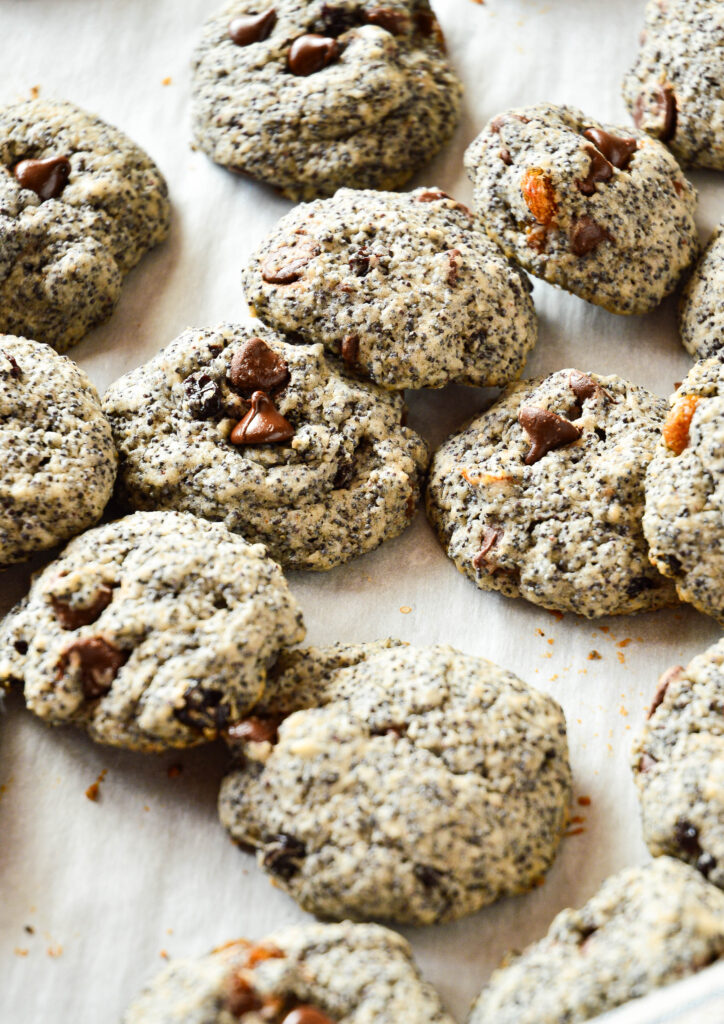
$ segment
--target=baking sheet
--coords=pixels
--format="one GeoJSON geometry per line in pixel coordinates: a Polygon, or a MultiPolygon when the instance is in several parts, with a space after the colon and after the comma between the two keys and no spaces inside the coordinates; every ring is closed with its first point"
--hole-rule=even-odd
{"type": "MultiPolygon", "coordinates": [[[[24,712],[19,697],[12,696],[0,728],[0,1019],[13,1024],[89,1024],[116,1020],[141,985],[169,956],[199,954],[234,936],[256,937],[306,916],[257,869],[254,860],[234,847],[216,820],[215,800],[226,757],[219,746],[163,757],[144,757],[98,747],[74,730],[50,730],[24,712]],[[86,799],[85,789],[105,770],[98,803],[86,799]]],[[[688,608],[592,623],[477,591],[447,560],[421,513],[404,535],[364,558],[324,575],[291,574],[291,586],[303,606],[310,643],[369,640],[390,635],[420,644],[446,642],[492,659],[555,696],[566,709],[575,779],[577,834],[566,839],[543,887],[447,926],[406,930],[422,968],[459,1020],[504,952],[542,936],[558,909],[585,901],[609,873],[646,858],[627,754],[661,670],[686,661],[720,636],[716,624],[688,608]]],[[[115,316],[71,351],[102,391],[115,377],[144,361],[188,325],[207,325],[246,314],[239,281],[242,262],[290,205],[268,189],[220,170],[188,146],[188,63],[198,28],[217,0],[0,0],[0,102],[10,101],[38,85],[42,95],[70,98],[122,128],[151,153],[167,176],[174,205],[172,237],[129,275],[115,316]]],[[[600,119],[629,124],[619,93],[620,79],[634,57],[645,4],[622,0],[486,0],[435,0],[452,59],[467,88],[463,121],[451,145],[414,184],[437,185],[466,202],[472,193],[461,166],[464,149],[488,118],[506,107],[546,100],[576,104],[600,119]]],[[[538,282],[534,294],[541,325],[541,339],[526,368],[529,376],[569,366],[627,376],[666,396],[691,365],[676,337],[673,300],[646,317],[621,319],[538,282]]],[[[441,392],[410,394],[411,424],[435,445],[484,403],[484,392],[453,386],[441,392]]],[[[723,212],[724,179],[712,173],[691,175],[700,191],[699,224],[704,238],[723,212]]],[[[0,576],[0,612],[25,592],[26,568],[0,576]]]]}

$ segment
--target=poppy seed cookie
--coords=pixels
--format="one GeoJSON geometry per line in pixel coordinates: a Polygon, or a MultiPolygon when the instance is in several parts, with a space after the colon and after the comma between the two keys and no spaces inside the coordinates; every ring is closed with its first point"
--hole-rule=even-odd
{"type": "Polygon", "coordinates": [[[255,943],[241,940],[224,944],[205,957],[172,961],[145,989],[124,1015],[123,1024],[229,1024],[233,1021],[275,1024],[438,1024],[454,1024],[433,988],[422,980],[409,945],[403,937],[379,925],[343,923],[339,924],[312,924],[286,928],[255,943]]]}
{"type": "Polygon", "coordinates": [[[170,212],[166,183],[153,161],[122,132],[68,102],[36,99],[0,108],[0,231],[3,241],[0,256],[0,331],[34,338],[64,352],[93,327],[109,317],[119,297],[122,279],[148,249],[164,240],[168,232],[170,212]]]}
{"type": "Polygon", "coordinates": [[[682,343],[687,351],[696,359],[705,359],[719,352],[724,346],[724,226],[720,225],[714,233],[686,285],[682,293],[679,311],[679,326],[682,343]]]}
{"type": "Polygon", "coordinates": [[[449,140],[459,119],[462,89],[446,58],[441,30],[426,0],[396,0],[384,5],[368,0],[341,0],[332,4],[318,0],[231,0],[207,21],[193,60],[192,113],[194,143],[217,163],[278,187],[287,197],[298,200],[332,193],[340,186],[389,189],[399,187],[449,140]]]}
{"type": "Polygon", "coordinates": [[[265,557],[264,548],[250,545],[218,524],[173,512],[139,513],[89,531],[76,539],[35,579],[28,597],[5,619],[0,634],[0,684],[22,683],[27,707],[49,724],[80,724],[99,742],[150,752],[197,744],[214,738],[220,730],[246,715],[263,693],[266,669],[283,647],[304,638],[301,615],[278,566],[265,557]]]}
{"type": "Polygon", "coordinates": [[[493,119],[467,150],[464,163],[475,186],[475,207],[490,237],[514,260],[531,273],[617,314],[636,314],[651,311],[671,292],[697,255],[699,245],[694,216],[696,193],[665,146],[643,133],[598,122],[573,108],[542,105],[508,111],[493,119]]]}
{"type": "Polygon", "coordinates": [[[650,558],[662,573],[673,578],[679,597],[724,624],[724,350],[716,356],[696,364],[671,399],[671,407],[663,428],[655,455],[648,469],[645,484],[646,501],[643,528],[650,547],[650,558]]]}
{"type": "Polygon", "coordinates": [[[594,896],[579,910],[567,909],[558,914],[545,937],[496,972],[472,1009],[467,1024],[578,1024],[700,970],[724,955],[724,895],[704,881],[694,869],[664,856],[639,867],[628,868],[608,878],[594,896]]]}
{"type": "Polygon", "coordinates": [[[666,402],[639,386],[613,376],[602,376],[566,369],[543,378],[512,384],[487,411],[443,443],[432,459],[427,495],[428,515],[455,566],[484,590],[497,590],[511,597],[521,596],[544,607],[594,617],[650,610],[675,603],[674,587],[651,567],[641,525],[646,467],[654,452],[665,413],[666,402]]]}
{"type": "Polygon", "coordinates": [[[401,533],[413,516],[419,494],[419,479],[428,459],[425,443],[413,431],[400,425],[404,410],[402,397],[349,377],[341,364],[324,356],[322,346],[290,345],[259,323],[187,331],[149,362],[116,381],[102,399],[120,453],[119,490],[121,500],[134,509],[173,508],[218,520],[251,541],[264,542],[273,557],[289,567],[321,570],[333,567],[401,533]]]}
{"type": "Polygon", "coordinates": [[[486,235],[475,229],[470,211],[436,188],[402,194],[342,189],[332,198],[299,206],[286,215],[253,256],[242,274],[246,297],[258,316],[278,330],[297,333],[305,342],[319,342],[360,373],[391,389],[441,387],[452,381],[482,386],[501,386],[518,377],[537,336],[537,323],[527,278],[504,257],[486,235]]]}
{"type": "Polygon", "coordinates": [[[286,693],[293,693],[289,673],[300,673],[300,700],[315,699],[315,705],[289,714],[289,699],[277,719],[254,718],[233,731],[244,752],[239,765],[223,782],[219,800],[220,818],[234,839],[257,848],[259,863],[308,911],[324,918],[384,919],[421,924],[458,918],[498,899],[533,888],[551,864],[567,820],[571,788],[565,721],[558,703],[491,663],[444,646],[421,648],[377,646],[366,659],[330,672],[328,654],[312,650],[287,667],[286,693]],[[325,666],[316,690],[304,668],[305,658],[325,666]]]}

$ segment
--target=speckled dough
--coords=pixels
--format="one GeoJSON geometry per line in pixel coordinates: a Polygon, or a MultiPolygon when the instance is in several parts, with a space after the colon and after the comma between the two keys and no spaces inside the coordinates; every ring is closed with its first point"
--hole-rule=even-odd
{"type": "Polygon", "coordinates": [[[42,344],[22,338],[0,335],[0,566],[12,564],[85,530],[100,518],[111,495],[116,471],[117,458],[109,424],[101,410],[98,395],[85,373],[70,360],[42,344]]]}
{"type": "Polygon", "coordinates": [[[696,364],[671,399],[671,408],[655,456],[648,469],[645,485],[646,503],[643,526],[650,548],[650,558],[663,574],[673,577],[679,597],[724,624],[724,354],[723,350],[719,355],[696,364]]]}
{"type": "Polygon", "coordinates": [[[577,1024],[694,973],[724,955],[724,895],[705,882],[695,870],[665,856],[640,867],[628,868],[607,879],[596,895],[578,910],[566,909],[557,915],[545,937],[496,972],[473,1008],[467,1024],[577,1024]]]}
{"type": "Polygon", "coordinates": [[[72,541],[57,559],[37,577],[28,596],[4,621],[0,635],[0,684],[22,683],[28,708],[51,725],[72,723],[84,726],[96,741],[150,752],[196,744],[214,738],[219,731],[246,714],[263,693],[266,669],[282,648],[304,638],[301,615],[278,566],[266,558],[262,547],[252,546],[217,524],[174,512],[139,513],[95,529],[72,541]]]}
{"type": "Polygon", "coordinates": [[[413,431],[400,425],[404,407],[402,397],[350,378],[339,363],[324,356],[322,346],[290,345],[259,323],[248,325],[222,325],[214,329],[187,331],[147,364],[131,372],[111,387],[103,399],[120,453],[120,497],[134,508],[178,508],[221,521],[250,540],[265,542],[274,558],[293,568],[326,569],[372,549],[402,531],[413,516],[419,493],[419,478],[428,458],[425,443],[413,431]],[[290,441],[271,444],[231,444],[230,435],[249,407],[245,399],[231,388],[228,376],[234,355],[253,337],[258,337],[286,363],[290,380],[272,395],[276,408],[295,429],[290,441]],[[203,373],[213,392],[213,411],[195,406],[189,377],[203,373]]]}
{"type": "Polygon", "coordinates": [[[724,707],[721,700],[724,689],[724,639],[690,662],[687,668],[677,667],[662,675],[646,724],[633,749],[632,765],[641,803],[645,839],[653,855],[669,854],[693,864],[713,883],[724,889],[724,707]]]}
{"type": "Polygon", "coordinates": [[[149,249],[167,237],[170,213],[166,183],[153,161],[123,133],[68,102],[38,99],[0,108],[0,331],[32,337],[63,351],[81,339],[88,330],[110,316],[119,297],[123,277],[149,249]],[[43,201],[34,191],[21,187],[12,170],[22,159],[42,160],[65,156],[70,162],[70,178],[58,198],[43,201]]]}
{"type": "Polygon", "coordinates": [[[367,0],[341,0],[330,5],[319,0],[231,0],[207,21],[193,61],[193,131],[195,144],[218,163],[278,187],[287,197],[298,199],[333,193],[338,187],[397,188],[434,155],[451,136],[459,118],[462,89],[445,56],[441,31],[426,0],[393,0],[383,5],[367,0]],[[288,67],[290,48],[299,37],[311,34],[335,39],[341,53],[326,66],[308,75],[291,73],[288,67]],[[234,44],[228,30],[233,19],[273,9],[277,18],[267,38],[242,46],[234,44]],[[393,15],[383,25],[373,12],[384,6],[393,15]]]}
{"type": "Polygon", "coordinates": [[[432,459],[427,498],[428,515],[449,555],[460,570],[484,590],[496,590],[513,597],[521,596],[544,607],[594,617],[643,611],[675,603],[674,588],[651,567],[641,525],[645,471],[655,449],[667,403],[639,386],[613,376],[583,375],[590,382],[592,394],[580,401],[571,385],[579,371],[562,370],[548,377],[513,384],[489,410],[442,444],[432,459]],[[525,406],[556,413],[582,432],[579,439],[549,451],[531,465],[525,463],[532,441],[517,418],[525,406]]]}
{"type": "Polygon", "coordinates": [[[653,136],[664,141],[682,162],[699,167],[724,169],[724,11],[719,0],[650,0],[646,7],[645,28],[636,65],[623,80],[624,98],[637,124],[653,136]]]}
{"type": "Polygon", "coordinates": [[[306,342],[319,342],[360,372],[388,388],[441,387],[452,381],[481,386],[501,386],[518,377],[537,336],[537,324],[528,281],[474,225],[469,210],[436,188],[401,194],[343,189],[332,198],[301,205],[285,216],[252,258],[242,276],[247,298],[261,319],[280,330],[298,333],[306,342]],[[296,259],[300,242],[317,250],[290,283],[277,281],[278,267],[296,259]]]}
{"type": "Polygon", "coordinates": [[[205,957],[173,961],[148,986],[123,1017],[124,1024],[255,1024],[263,1020],[269,1024],[299,1023],[328,1024],[454,1024],[433,988],[421,979],[409,945],[403,937],[378,925],[345,923],[339,924],[313,924],[286,928],[254,944],[243,940],[226,944],[205,957]],[[309,1017],[294,1016],[294,1010],[304,1006],[325,1015],[309,1017]]]}
{"type": "Polygon", "coordinates": [[[682,293],[679,311],[679,326],[682,343],[687,351],[696,359],[703,359],[712,356],[724,348],[724,225],[720,225],[714,233],[686,285],[682,293]]]}
{"type": "MultiPolygon", "coordinates": [[[[306,910],[324,918],[376,918],[421,924],[458,918],[504,896],[528,890],[539,881],[552,862],[567,818],[571,787],[564,716],[557,703],[491,663],[444,646],[421,649],[379,646],[366,658],[334,672],[325,652],[312,651],[308,657],[324,667],[314,706],[285,717],[272,740],[258,743],[252,731],[239,766],[223,782],[219,803],[221,819],[234,838],[257,848],[259,862],[306,910]]],[[[301,658],[286,670],[300,673],[302,691],[315,695],[301,658]]]]}
{"type": "Polygon", "coordinates": [[[491,238],[526,270],[612,312],[622,314],[636,314],[651,311],[671,292],[697,255],[699,245],[694,216],[696,193],[665,146],[640,131],[600,123],[573,108],[542,105],[509,111],[492,120],[466,152],[465,163],[475,187],[475,206],[491,238]],[[637,147],[627,160],[618,158],[615,167],[582,132],[591,129],[608,133],[620,141],[635,140],[637,147]]]}

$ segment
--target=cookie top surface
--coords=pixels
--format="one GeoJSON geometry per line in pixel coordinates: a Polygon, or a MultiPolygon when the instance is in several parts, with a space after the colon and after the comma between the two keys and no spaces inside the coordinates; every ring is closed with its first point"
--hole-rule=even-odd
{"type": "Polygon", "coordinates": [[[340,186],[367,188],[398,188],[449,139],[459,119],[462,89],[445,56],[442,33],[427,0],[395,0],[383,5],[366,0],[341,0],[332,4],[316,0],[272,0],[266,5],[253,0],[231,0],[207,21],[193,60],[193,127],[195,144],[218,163],[278,187],[288,197],[298,199],[333,193],[340,186]]]}
{"type": "Polygon", "coordinates": [[[593,617],[649,610],[676,602],[673,587],[651,566],[641,526],[645,469],[654,452],[667,403],[640,386],[618,378],[565,369],[544,378],[526,380],[508,388],[491,407],[459,433],[446,440],[433,456],[427,495],[428,514],[449,556],[481,589],[522,597],[548,608],[593,617]]]}
{"type": "Polygon", "coordinates": [[[471,1012],[467,1024],[577,1024],[691,974],[724,955],[724,896],[690,867],[666,856],[641,866],[625,869],[606,880],[598,892],[579,910],[566,909],[556,916],[545,938],[532,945],[508,965],[495,972],[471,1012]]]}
{"type": "Polygon", "coordinates": [[[428,458],[425,443],[413,431],[400,425],[404,408],[402,397],[349,377],[342,365],[324,356],[322,346],[290,345],[260,323],[188,330],[150,361],[111,385],[102,402],[111,423],[120,455],[119,477],[121,497],[133,508],[175,508],[219,520],[248,539],[265,543],[274,558],[293,568],[326,569],[372,549],[403,530],[414,513],[421,472],[428,458]]]}
{"type": "Polygon", "coordinates": [[[672,397],[670,410],[662,431],[656,453],[647,473],[645,486],[646,500],[643,528],[650,547],[650,557],[661,572],[673,578],[680,597],[724,624],[724,351],[695,365],[672,397]]]}
{"type": "Polygon", "coordinates": [[[696,193],[665,146],[642,132],[600,122],[573,108],[542,105],[507,111],[492,120],[467,150],[464,163],[474,184],[476,209],[489,234],[511,258],[532,273],[610,311],[623,314],[648,312],[672,291],[697,254],[699,245],[694,216],[696,193]]]}
{"type": "Polygon", "coordinates": [[[407,941],[400,935],[378,925],[345,923],[337,924],[313,924],[286,928],[254,944],[243,940],[226,944],[204,958],[176,960],[152,981],[127,1011],[122,1024],[226,1024],[265,1021],[269,1024],[453,1024],[432,987],[421,979],[407,941]]]}
{"type": "Polygon", "coordinates": [[[713,234],[701,258],[697,264],[682,293],[679,311],[679,326],[682,343],[687,351],[696,359],[704,359],[714,355],[724,348],[724,230],[720,225],[713,234]]]}
{"type": "Polygon", "coordinates": [[[298,333],[306,342],[319,342],[362,374],[389,388],[441,387],[453,380],[480,386],[501,386],[517,378],[537,336],[537,323],[527,280],[474,224],[469,210],[436,188],[402,194],[342,189],[332,198],[301,205],[287,214],[254,254],[242,275],[247,298],[260,318],[280,330],[298,333]]]}
{"type": "Polygon", "coordinates": [[[110,314],[118,298],[122,276],[138,262],[146,250],[164,239],[168,231],[170,212],[166,183],[153,161],[122,132],[67,101],[36,99],[0,108],[0,227],[4,239],[0,259],[0,330],[37,339],[63,351],[110,314]]]}
{"type": "Polygon", "coordinates": [[[644,31],[636,64],[623,80],[623,95],[637,125],[666,144],[681,161],[692,166],[724,169],[724,127],[721,116],[721,105],[724,98],[724,12],[718,0],[651,0],[646,6],[644,31]]]}
{"type": "MultiPolygon", "coordinates": [[[[378,918],[420,924],[461,917],[501,897],[530,889],[550,866],[567,819],[571,782],[564,715],[556,702],[490,662],[441,646],[422,649],[393,645],[338,671],[327,671],[315,694],[298,661],[303,686],[318,704],[285,717],[267,743],[249,734],[240,766],[224,779],[219,804],[221,819],[234,838],[257,847],[259,862],[305,909],[325,918],[378,918]]],[[[320,652],[311,651],[312,662],[320,664],[320,652]]]]}
{"type": "Polygon", "coordinates": [[[0,566],[16,562],[81,532],[99,519],[111,495],[116,471],[117,458],[109,424],[101,410],[98,394],[83,370],[45,345],[23,338],[0,335],[0,566]]]}
{"type": "Polygon", "coordinates": [[[0,636],[0,683],[22,683],[28,708],[50,724],[81,724],[99,742],[151,752],[203,742],[248,713],[263,692],[267,666],[282,648],[304,638],[301,615],[278,566],[265,556],[263,547],[250,545],[218,524],[173,512],[138,513],[90,531],[75,539],[36,579],[27,598],[5,619],[0,636]]]}

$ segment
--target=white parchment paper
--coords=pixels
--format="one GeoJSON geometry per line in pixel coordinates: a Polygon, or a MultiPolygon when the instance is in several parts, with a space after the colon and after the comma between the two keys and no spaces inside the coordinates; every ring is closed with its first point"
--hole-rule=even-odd
{"type": "MultiPolygon", "coordinates": [[[[12,696],[0,721],[0,1021],[4,1024],[90,1024],[116,1021],[141,984],[171,956],[198,954],[235,936],[257,937],[305,916],[229,839],[216,820],[215,800],[226,757],[220,746],[160,758],[133,755],[96,746],[75,730],[50,730],[24,712],[20,698],[12,696]],[[105,770],[98,803],[87,800],[83,792],[105,770]]],[[[646,858],[627,754],[661,670],[686,661],[720,636],[716,624],[688,608],[594,623],[568,616],[561,620],[531,605],[480,592],[453,569],[420,512],[405,535],[360,560],[324,575],[293,574],[291,584],[303,607],[312,644],[395,636],[420,644],[447,642],[492,659],[557,697],[567,712],[575,786],[580,833],[565,840],[544,887],[453,924],[407,931],[422,968],[459,1020],[504,951],[541,937],[557,910],[586,901],[608,873],[646,858]]],[[[151,153],[168,178],[175,211],[171,238],[129,275],[115,316],[71,351],[102,391],[118,375],[146,360],[188,325],[205,325],[246,315],[239,281],[242,262],[290,204],[264,187],[228,174],[188,147],[189,58],[199,27],[215,0],[0,0],[0,103],[40,87],[41,95],[67,97],[119,126],[151,153]]],[[[575,104],[600,119],[629,124],[619,93],[621,76],[633,61],[645,4],[628,0],[435,0],[453,63],[467,86],[463,121],[451,145],[415,183],[441,187],[466,202],[472,193],[461,166],[464,149],[491,116],[508,107],[546,100],[575,104]]],[[[542,336],[525,372],[529,376],[569,366],[626,376],[666,396],[691,365],[676,336],[673,300],[646,317],[618,318],[539,282],[534,286],[542,336]]],[[[483,404],[483,392],[454,386],[441,392],[410,394],[411,424],[435,445],[483,404]]],[[[700,193],[699,224],[704,238],[723,213],[724,176],[692,174],[700,193]]],[[[0,613],[25,593],[28,572],[24,568],[0,577],[0,613]]]]}

